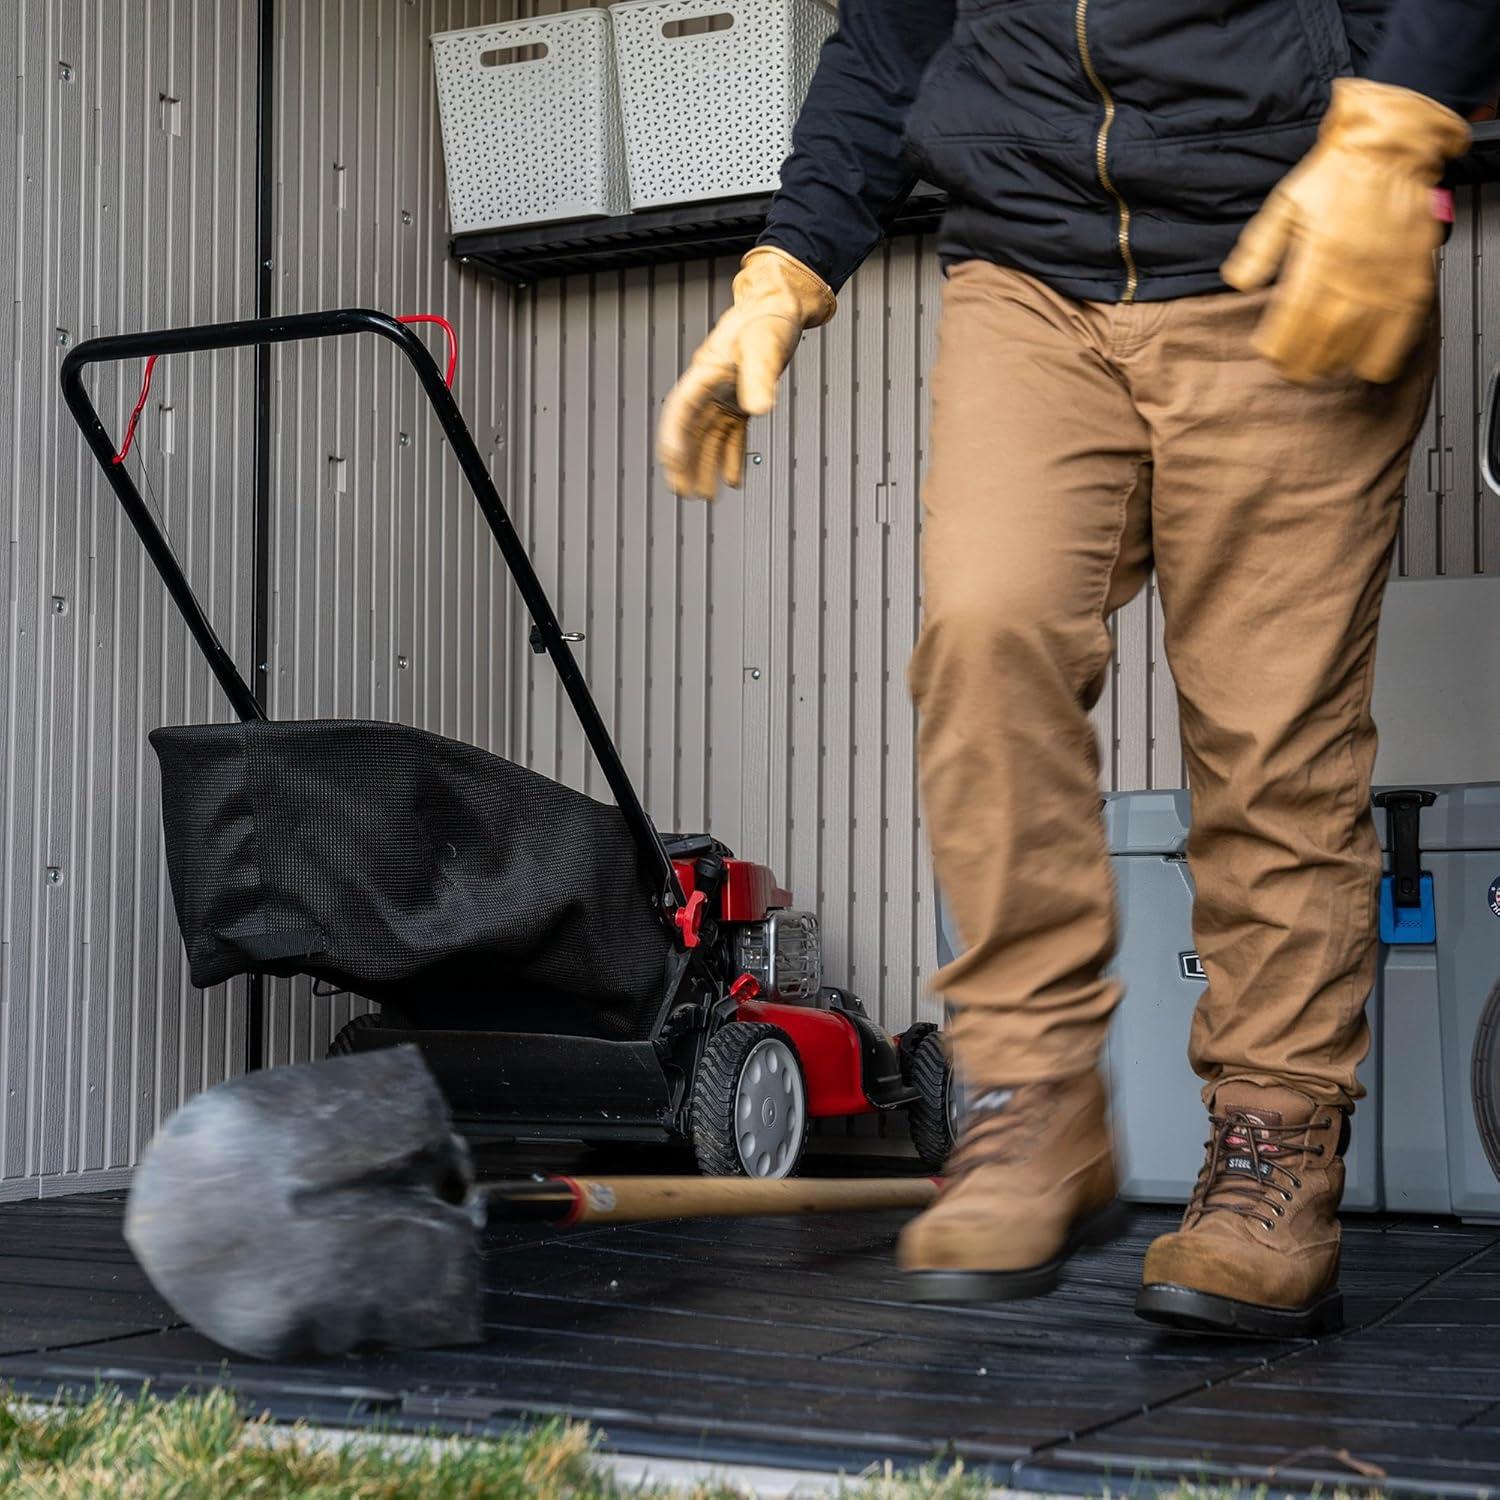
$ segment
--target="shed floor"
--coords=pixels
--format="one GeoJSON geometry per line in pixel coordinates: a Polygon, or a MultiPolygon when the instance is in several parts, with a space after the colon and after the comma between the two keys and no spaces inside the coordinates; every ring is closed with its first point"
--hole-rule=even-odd
{"type": "Polygon", "coordinates": [[[282,1367],[237,1359],[176,1323],[133,1262],[121,1236],[122,1195],[50,1199],[0,1207],[0,1382],[37,1397],[107,1381],[166,1393],[220,1382],[278,1418],[411,1430],[500,1431],[524,1416],[566,1412],[598,1423],[617,1452],[851,1472],[891,1459],[900,1465],[956,1456],[1021,1489],[1113,1494],[1177,1480],[1364,1487],[1383,1470],[1389,1491],[1428,1495],[1500,1493],[1500,1228],[1391,1218],[1347,1220],[1344,1274],[1349,1330],[1315,1343],[1272,1345],[1167,1336],[1135,1318],[1130,1309],[1144,1246],[1176,1218],[1169,1210],[1137,1210],[1128,1239],[1077,1258],[1059,1291],[1045,1299],[968,1310],[908,1305],[891,1257],[900,1216],[685,1222],[565,1233],[503,1230],[486,1235],[486,1341],[479,1346],[282,1367]]]}

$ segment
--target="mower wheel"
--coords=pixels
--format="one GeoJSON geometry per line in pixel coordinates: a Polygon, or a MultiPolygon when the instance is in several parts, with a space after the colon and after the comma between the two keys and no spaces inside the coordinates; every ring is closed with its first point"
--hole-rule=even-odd
{"type": "Polygon", "coordinates": [[[909,1045],[903,1037],[902,1057],[908,1082],[919,1095],[907,1109],[912,1139],[922,1165],[932,1171],[939,1171],[950,1154],[956,1141],[958,1122],[957,1098],[951,1064],[943,1039],[937,1028],[923,1024],[920,1036],[911,1037],[918,1027],[907,1033],[912,1039],[909,1045]]]}
{"type": "Polygon", "coordinates": [[[715,1032],[706,1046],[694,1083],[689,1124],[695,1157],[703,1175],[780,1179],[795,1174],[810,1130],[806,1086],[800,1059],[791,1038],[777,1027],[759,1023],[731,1022],[715,1032]]]}
{"type": "Polygon", "coordinates": [[[334,1035],[325,1055],[326,1059],[353,1054],[358,1049],[354,1038],[358,1032],[381,1028],[382,1020],[378,1011],[355,1016],[334,1035]]]}

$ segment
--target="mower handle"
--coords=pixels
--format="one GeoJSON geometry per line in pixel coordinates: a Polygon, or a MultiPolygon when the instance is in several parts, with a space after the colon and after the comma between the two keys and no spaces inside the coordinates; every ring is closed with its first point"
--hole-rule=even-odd
{"type": "Polygon", "coordinates": [[[62,360],[60,379],[64,400],[196,642],[241,721],[264,720],[267,714],[214,630],[161,529],[123,463],[115,461],[116,449],[82,383],[86,366],[143,357],[268,345],[362,333],[375,333],[398,345],[413,367],[518,588],[534,626],[533,638],[551,659],[648,871],[666,917],[683,904],[683,894],[671,861],[632,784],[548,598],[455,401],[427,346],[411,329],[385,313],[367,309],[342,309],[93,338],[74,346],[62,360]]]}

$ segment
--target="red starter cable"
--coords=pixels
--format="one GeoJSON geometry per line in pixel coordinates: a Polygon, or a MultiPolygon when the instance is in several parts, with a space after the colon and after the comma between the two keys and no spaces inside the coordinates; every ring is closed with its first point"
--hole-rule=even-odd
{"type": "Polygon", "coordinates": [[[402,324],[416,324],[421,323],[434,324],[442,328],[446,336],[448,351],[448,359],[445,376],[445,384],[451,388],[456,371],[458,352],[457,340],[455,331],[447,319],[441,316],[432,314],[400,315],[395,320],[402,324]]]}
{"type": "MultiPolygon", "coordinates": [[[[110,461],[115,465],[123,463],[134,443],[139,419],[149,395],[155,365],[159,356],[154,354],[147,357],[139,394],[129,417],[121,445],[110,461]]],[[[455,330],[446,318],[432,314],[401,315],[395,320],[402,324],[434,324],[442,328],[446,337],[448,353],[444,384],[451,388],[456,371],[458,348],[455,330]]]]}
{"type": "Polygon", "coordinates": [[[142,383],[138,397],[130,414],[121,447],[114,455],[111,461],[114,465],[122,464],[134,441],[138,421],[149,393],[155,364],[158,356],[153,354],[148,356],[145,365],[142,383]]]}

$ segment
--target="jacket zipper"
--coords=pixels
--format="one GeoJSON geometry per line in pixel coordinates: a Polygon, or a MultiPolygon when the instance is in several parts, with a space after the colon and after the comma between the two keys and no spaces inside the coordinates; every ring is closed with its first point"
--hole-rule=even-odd
{"type": "Polygon", "coordinates": [[[1104,105],[1104,115],[1096,136],[1095,149],[1095,163],[1099,182],[1114,200],[1118,210],[1117,242],[1127,275],[1122,301],[1127,303],[1133,302],[1139,282],[1138,270],[1130,244],[1131,210],[1109,175],[1107,160],[1108,137],[1115,118],[1116,106],[1112,96],[1102,81],[1093,63],[1087,36],[1088,0],[1077,0],[1075,12],[1075,29],[1081,64],[1085,73],[1104,105]]]}

